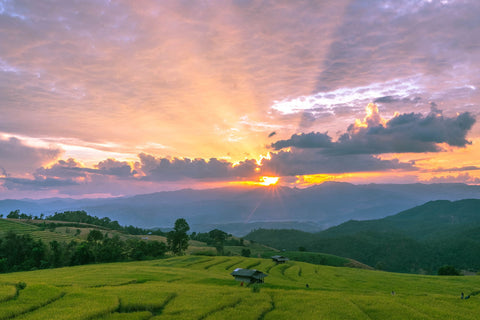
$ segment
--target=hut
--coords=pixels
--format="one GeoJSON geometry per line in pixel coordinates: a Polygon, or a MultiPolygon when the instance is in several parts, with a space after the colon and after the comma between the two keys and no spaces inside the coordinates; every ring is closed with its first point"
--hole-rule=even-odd
{"type": "Polygon", "coordinates": [[[281,264],[287,262],[285,261],[289,261],[289,258],[279,255],[276,255],[271,257],[273,261],[277,264],[281,264]]]}
{"type": "Polygon", "coordinates": [[[231,274],[236,279],[234,280],[239,281],[247,283],[263,283],[264,279],[267,275],[262,272],[255,269],[248,269],[236,268],[231,274]]]}

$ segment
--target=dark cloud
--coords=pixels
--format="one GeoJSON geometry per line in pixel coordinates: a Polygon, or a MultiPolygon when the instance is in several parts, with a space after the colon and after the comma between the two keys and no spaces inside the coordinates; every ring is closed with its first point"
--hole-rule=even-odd
{"type": "Polygon", "coordinates": [[[230,162],[223,160],[212,158],[207,161],[204,159],[183,159],[175,158],[171,159],[163,158],[157,158],[153,156],[141,153],[139,157],[141,161],[141,169],[145,175],[144,180],[163,181],[173,181],[185,179],[223,180],[224,179],[250,177],[254,176],[257,165],[255,160],[246,160],[234,165],[230,162]]]}
{"type": "Polygon", "coordinates": [[[43,190],[47,189],[60,188],[69,186],[78,185],[78,183],[71,179],[46,178],[38,177],[38,176],[33,179],[20,178],[10,177],[6,177],[0,178],[0,181],[3,181],[3,187],[9,190],[43,190]]]}
{"type": "Polygon", "coordinates": [[[117,161],[113,159],[107,159],[96,164],[97,170],[95,173],[115,176],[120,177],[130,177],[137,173],[136,171],[132,169],[130,165],[126,162],[117,161]]]}
{"type": "Polygon", "coordinates": [[[327,155],[370,154],[420,152],[437,152],[442,151],[440,144],[444,143],[456,147],[464,147],[471,143],[465,137],[475,122],[475,117],[469,112],[462,113],[455,117],[445,117],[440,110],[433,107],[431,111],[427,116],[416,113],[410,113],[397,115],[382,125],[380,115],[373,113],[369,118],[367,116],[365,125],[352,124],[342,136],[335,142],[331,142],[331,138],[325,133],[294,134],[289,140],[281,140],[271,144],[274,149],[279,150],[287,147],[304,148],[318,148],[320,153],[327,155]]]}
{"type": "Polygon", "coordinates": [[[58,158],[63,152],[60,148],[50,148],[34,147],[26,145],[22,140],[14,137],[11,137],[7,139],[0,139],[0,166],[10,173],[23,173],[27,170],[33,170],[41,166],[58,158]]]}
{"type": "Polygon", "coordinates": [[[276,131],[271,132],[268,136],[269,138],[274,136],[275,134],[276,136],[276,131]]]}
{"type": "Polygon", "coordinates": [[[100,162],[93,168],[84,167],[74,159],[71,158],[67,160],[60,160],[50,167],[46,168],[42,167],[35,171],[35,176],[46,178],[54,178],[69,179],[82,178],[92,174],[114,176],[121,178],[126,178],[131,177],[137,172],[126,162],[117,161],[113,159],[108,159],[100,162]]]}
{"type": "Polygon", "coordinates": [[[480,184],[480,179],[475,177],[470,176],[467,172],[462,174],[458,174],[457,176],[450,175],[446,176],[434,177],[430,179],[426,180],[430,183],[455,183],[476,184],[480,184]]]}
{"type": "Polygon", "coordinates": [[[262,159],[261,173],[268,175],[287,176],[328,173],[364,172],[371,171],[406,170],[412,170],[415,168],[413,164],[400,162],[396,159],[392,160],[383,160],[370,155],[359,154],[353,155],[345,155],[329,156],[320,154],[317,150],[309,149],[296,149],[289,152],[283,151],[271,154],[271,159],[262,159]]]}
{"type": "Polygon", "coordinates": [[[115,194],[117,195],[126,194],[130,191],[126,185],[133,187],[138,180],[134,175],[138,172],[133,170],[128,163],[109,159],[100,162],[92,168],[83,166],[80,162],[72,158],[65,160],[60,160],[51,166],[38,168],[33,174],[33,179],[13,177],[4,171],[3,176],[0,181],[6,190],[27,191],[57,190],[61,194],[75,195],[88,194],[104,194],[108,189],[108,194],[115,194]]]}
{"type": "Polygon", "coordinates": [[[311,112],[303,112],[301,116],[301,120],[299,126],[301,128],[308,128],[312,126],[315,122],[317,118],[316,115],[311,112]]]}
{"type": "Polygon", "coordinates": [[[431,170],[428,171],[437,172],[456,172],[469,171],[473,171],[480,170],[480,167],[476,166],[464,166],[464,167],[446,168],[439,168],[431,170]]]}
{"type": "Polygon", "coordinates": [[[390,103],[399,101],[400,100],[396,97],[392,96],[384,96],[379,98],[378,98],[374,100],[374,103],[390,103]]]}
{"type": "Polygon", "coordinates": [[[329,137],[327,133],[312,132],[310,133],[293,134],[290,139],[286,140],[280,140],[270,145],[276,150],[278,150],[289,147],[304,148],[327,148],[332,147],[332,141],[331,137],[329,137]]]}

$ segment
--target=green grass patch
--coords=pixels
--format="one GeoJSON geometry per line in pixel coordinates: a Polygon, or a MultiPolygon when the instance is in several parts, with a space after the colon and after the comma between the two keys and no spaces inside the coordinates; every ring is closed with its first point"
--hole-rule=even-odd
{"type": "Polygon", "coordinates": [[[31,285],[27,285],[26,288],[18,292],[18,296],[16,298],[0,303],[0,320],[8,319],[32,312],[45,306],[57,300],[62,298],[63,294],[62,290],[58,288],[50,286],[38,284],[31,285]]]}
{"type": "Polygon", "coordinates": [[[106,295],[92,289],[81,289],[79,290],[72,290],[66,294],[61,298],[50,303],[41,308],[32,311],[15,318],[21,320],[47,319],[54,320],[64,319],[77,320],[90,319],[103,316],[113,312],[119,308],[119,299],[114,295],[106,295]]]}
{"type": "Polygon", "coordinates": [[[471,295],[470,299],[460,299],[461,291],[466,295],[480,291],[480,276],[447,277],[392,273],[342,267],[324,266],[295,261],[277,265],[268,259],[237,257],[221,257],[183,256],[160,260],[92,265],[4,274],[0,275],[0,296],[4,299],[0,304],[0,319],[99,319],[104,320],[127,319],[258,319],[262,320],[297,319],[477,319],[480,308],[480,295],[471,295]],[[251,290],[252,286],[242,285],[230,275],[232,268],[249,266],[268,273],[264,284],[258,285],[258,290],[251,290]],[[26,282],[26,287],[15,296],[15,284],[26,282]]]}
{"type": "Polygon", "coordinates": [[[16,297],[17,293],[17,289],[15,285],[9,284],[0,284],[0,302],[7,301],[16,297]]]}

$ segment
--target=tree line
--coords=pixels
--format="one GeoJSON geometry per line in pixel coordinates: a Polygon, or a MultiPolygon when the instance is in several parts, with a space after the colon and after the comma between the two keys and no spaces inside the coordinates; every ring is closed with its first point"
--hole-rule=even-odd
{"type": "MultiPolygon", "coordinates": [[[[36,224],[41,228],[47,228],[54,231],[57,226],[70,226],[85,227],[84,223],[98,226],[100,228],[89,231],[86,241],[73,240],[69,242],[61,242],[54,240],[46,243],[39,239],[33,239],[30,234],[18,234],[11,230],[0,240],[0,272],[10,272],[80,265],[94,263],[133,261],[161,258],[165,257],[167,251],[171,251],[175,255],[182,255],[188,248],[189,237],[187,233],[190,228],[185,219],[181,218],[176,220],[174,229],[166,234],[158,230],[149,230],[131,226],[125,227],[120,226],[117,221],[112,221],[108,218],[100,218],[88,215],[85,211],[68,211],[47,217],[42,215],[33,217],[16,210],[8,213],[7,218],[32,220],[37,219],[44,220],[43,224],[36,224]],[[167,235],[167,244],[154,240],[146,240],[132,237],[123,241],[117,233],[110,237],[107,230],[113,230],[134,235],[144,234],[167,235]],[[71,223],[57,223],[53,221],[63,221],[71,223]]],[[[81,231],[77,229],[77,235],[81,231]]]]}
{"type": "Polygon", "coordinates": [[[87,241],[78,242],[73,240],[69,242],[61,242],[54,240],[46,244],[42,241],[33,239],[29,234],[25,234],[19,235],[12,231],[8,231],[6,235],[0,239],[0,272],[9,272],[40,269],[79,265],[94,263],[132,261],[160,258],[164,257],[168,247],[162,242],[149,240],[147,241],[135,238],[130,238],[126,240],[122,240],[117,234],[112,237],[97,230],[91,230],[87,237],[87,241]]]}

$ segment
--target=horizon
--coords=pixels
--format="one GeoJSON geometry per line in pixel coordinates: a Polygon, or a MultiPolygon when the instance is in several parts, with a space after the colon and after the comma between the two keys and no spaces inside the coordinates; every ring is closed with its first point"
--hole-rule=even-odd
{"type": "MultiPolygon", "coordinates": [[[[397,185],[395,186],[405,185],[458,185],[475,187],[476,186],[480,187],[480,185],[457,182],[437,182],[427,183],[423,182],[403,183],[377,183],[373,182],[369,183],[354,183],[342,181],[326,181],[316,184],[297,186],[293,186],[274,184],[276,185],[263,186],[259,184],[231,185],[207,188],[185,188],[170,190],[164,190],[127,195],[108,196],[98,197],[88,197],[80,196],[78,197],[60,196],[41,198],[2,198],[0,194],[0,201],[9,200],[29,200],[33,201],[57,199],[68,200],[96,200],[122,198],[130,198],[138,196],[151,195],[161,193],[169,193],[187,191],[210,191],[220,189],[233,189],[237,190],[260,189],[260,190],[265,189],[265,191],[271,190],[276,192],[278,188],[285,188],[293,190],[301,190],[318,187],[323,185],[336,184],[341,184],[357,186],[369,186],[374,185],[378,186],[387,185],[397,185]]],[[[436,201],[435,199],[430,201],[436,201]]]]}
{"type": "Polygon", "coordinates": [[[278,185],[293,188],[304,188],[330,181],[357,184],[459,183],[480,186],[480,126],[479,122],[480,47],[471,44],[480,43],[480,3],[473,1],[381,1],[343,0],[332,3],[307,2],[269,3],[262,1],[217,1],[183,4],[176,1],[92,2],[27,3],[0,1],[0,31],[4,37],[0,51],[0,199],[37,199],[56,198],[93,199],[131,196],[166,191],[278,185]]]}

